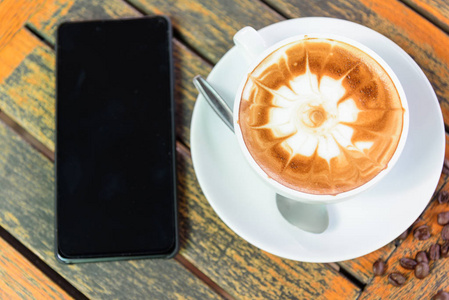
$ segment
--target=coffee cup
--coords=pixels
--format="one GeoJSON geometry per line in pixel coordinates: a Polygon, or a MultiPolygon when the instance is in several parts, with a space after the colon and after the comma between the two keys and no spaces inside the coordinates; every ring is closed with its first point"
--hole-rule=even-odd
{"type": "Polygon", "coordinates": [[[409,126],[409,112],[405,93],[398,78],[384,60],[372,50],[360,43],[345,37],[329,34],[309,34],[290,37],[271,46],[267,46],[262,36],[251,27],[245,27],[234,35],[235,46],[249,61],[249,66],[235,96],[233,114],[234,131],[240,148],[250,166],[276,193],[294,200],[309,203],[333,203],[351,198],[375,185],[394,167],[405,145],[409,126]]]}

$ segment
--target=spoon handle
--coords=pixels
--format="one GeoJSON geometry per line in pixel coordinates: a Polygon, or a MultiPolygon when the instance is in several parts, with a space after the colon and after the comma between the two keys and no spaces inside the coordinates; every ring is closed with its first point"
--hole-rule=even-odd
{"type": "Polygon", "coordinates": [[[193,82],[195,86],[200,93],[206,100],[208,103],[216,113],[224,122],[229,128],[234,133],[233,119],[233,115],[232,111],[225,101],[211,85],[203,78],[199,75],[194,77],[193,82]]]}

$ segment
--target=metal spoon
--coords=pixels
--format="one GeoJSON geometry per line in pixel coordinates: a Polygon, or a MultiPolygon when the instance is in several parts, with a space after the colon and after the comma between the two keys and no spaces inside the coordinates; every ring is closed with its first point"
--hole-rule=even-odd
{"type": "MultiPolygon", "coordinates": [[[[313,233],[321,233],[325,231],[329,224],[329,218],[326,206],[321,204],[308,204],[290,199],[276,193],[276,203],[279,211],[284,218],[291,224],[305,231],[313,233]]],[[[196,75],[193,80],[194,85],[219,117],[222,119],[232,132],[234,132],[233,121],[233,115],[232,111],[224,100],[212,86],[203,78],[199,75],[196,75]]]]}

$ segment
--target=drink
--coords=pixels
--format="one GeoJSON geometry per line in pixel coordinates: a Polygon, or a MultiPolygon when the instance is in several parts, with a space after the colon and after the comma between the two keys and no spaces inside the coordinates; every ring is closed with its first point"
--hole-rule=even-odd
{"type": "Polygon", "coordinates": [[[367,183],[387,167],[398,146],[403,129],[405,111],[396,87],[388,72],[374,59],[363,51],[347,43],[325,38],[306,38],[286,44],[265,57],[250,74],[242,91],[238,114],[238,123],[241,129],[243,140],[252,158],[269,177],[288,188],[308,194],[325,195],[335,195],[355,189],[367,183]]]}

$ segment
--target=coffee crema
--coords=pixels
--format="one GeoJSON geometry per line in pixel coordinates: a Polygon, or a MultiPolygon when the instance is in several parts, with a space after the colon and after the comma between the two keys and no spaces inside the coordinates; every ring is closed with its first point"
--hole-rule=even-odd
{"type": "Polygon", "coordinates": [[[255,161],[269,177],[292,189],[311,194],[323,194],[334,195],[354,189],[369,181],[386,168],[398,145],[403,128],[404,111],[399,94],[391,78],[379,63],[366,53],[347,43],[328,39],[314,38],[306,38],[281,47],[265,58],[249,75],[241,96],[238,121],[246,147],[255,161]]]}

